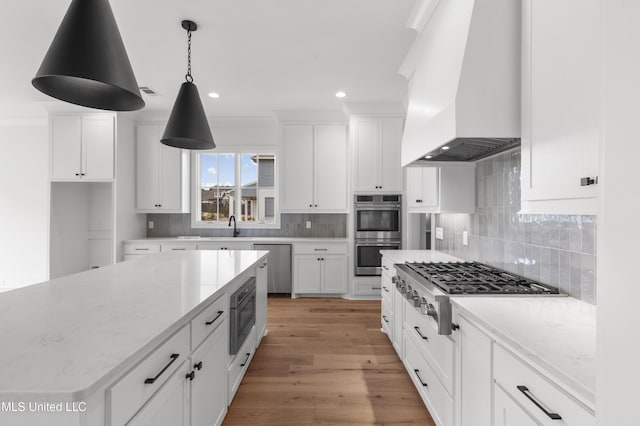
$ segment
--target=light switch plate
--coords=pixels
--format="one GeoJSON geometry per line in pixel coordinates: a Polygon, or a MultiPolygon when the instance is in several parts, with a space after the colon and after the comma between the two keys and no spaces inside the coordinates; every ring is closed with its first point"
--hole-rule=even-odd
{"type": "Polygon", "coordinates": [[[311,221],[306,221],[306,229],[311,229],[311,221]]]}
{"type": "Polygon", "coordinates": [[[443,240],[444,236],[443,235],[443,228],[439,227],[436,227],[435,230],[435,238],[439,240],[443,240]]]}
{"type": "Polygon", "coordinates": [[[150,229],[154,229],[154,222],[152,221],[148,221],[148,228],[150,229]]]}
{"type": "Polygon", "coordinates": [[[468,233],[467,231],[463,231],[462,238],[462,242],[464,246],[468,246],[468,233]]]}

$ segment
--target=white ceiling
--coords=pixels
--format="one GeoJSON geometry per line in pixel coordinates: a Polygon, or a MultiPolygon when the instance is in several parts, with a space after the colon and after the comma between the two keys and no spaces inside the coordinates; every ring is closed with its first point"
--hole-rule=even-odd
{"type": "MultiPolygon", "coordinates": [[[[148,85],[161,94],[157,97],[145,97],[145,112],[170,110],[186,71],[186,33],[180,26],[181,19],[193,19],[200,27],[192,36],[192,58],[193,76],[208,114],[214,116],[265,116],[276,110],[340,110],[343,102],[334,96],[339,89],[349,94],[343,101],[401,102],[407,91],[407,81],[396,72],[417,33],[404,27],[416,0],[110,0],[139,85],[148,85]],[[211,99],[205,95],[212,90],[221,93],[221,99],[211,99]]],[[[0,3],[0,48],[3,58],[0,68],[0,118],[44,114],[43,106],[51,105],[51,99],[35,90],[30,84],[69,4],[69,0],[20,0],[0,3]]]]}

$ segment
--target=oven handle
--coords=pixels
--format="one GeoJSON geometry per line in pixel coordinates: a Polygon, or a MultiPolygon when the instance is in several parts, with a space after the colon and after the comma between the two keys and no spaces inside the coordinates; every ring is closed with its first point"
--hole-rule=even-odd
{"type": "Polygon", "coordinates": [[[400,243],[384,243],[372,242],[356,241],[355,244],[357,246],[365,246],[386,247],[390,247],[399,246],[402,244],[400,243]]]}

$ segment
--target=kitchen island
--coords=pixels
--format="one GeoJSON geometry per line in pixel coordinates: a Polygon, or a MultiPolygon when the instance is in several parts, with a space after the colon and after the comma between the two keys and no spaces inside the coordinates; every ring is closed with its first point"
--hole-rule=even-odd
{"type": "MultiPolygon", "coordinates": [[[[266,251],[202,251],[161,253],[53,280],[0,295],[0,334],[3,338],[0,359],[0,425],[78,425],[159,424],[145,409],[180,372],[188,373],[180,381],[182,400],[181,410],[186,412],[197,395],[182,382],[196,384],[194,374],[215,368],[224,372],[224,394],[218,392],[225,411],[262,335],[266,332],[266,251]],[[256,276],[256,323],[237,356],[229,353],[229,296],[256,276]],[[201,348],[217,344],[217,365],[191,366],[201,348]]],[[[164,421],[175,426],[188,423],[190,414],[195,419],[199,413],[185,413],[177,422],[168,415],[164,421]]],[[[168,401],[180,402],[180,398],[166,399],[155,404],[166,407],[168,401]]]]}

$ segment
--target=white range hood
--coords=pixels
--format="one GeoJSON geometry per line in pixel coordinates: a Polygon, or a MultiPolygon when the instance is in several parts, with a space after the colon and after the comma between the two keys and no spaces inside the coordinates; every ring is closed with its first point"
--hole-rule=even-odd
{"type": "Polygon", "coordinates": [[[405,59],[400,71],[410,82],[407,117],[402,143],[402,166],[407,165],[431,153],[436,160],[462,161],[474,160],[520,143],[520,90],[521,10],[519,0],[425,0],[418,2],[408,24],[420,33],[405,59]],[[436,158],[444,145],[450,145],[448,156],[436,158]]]}

